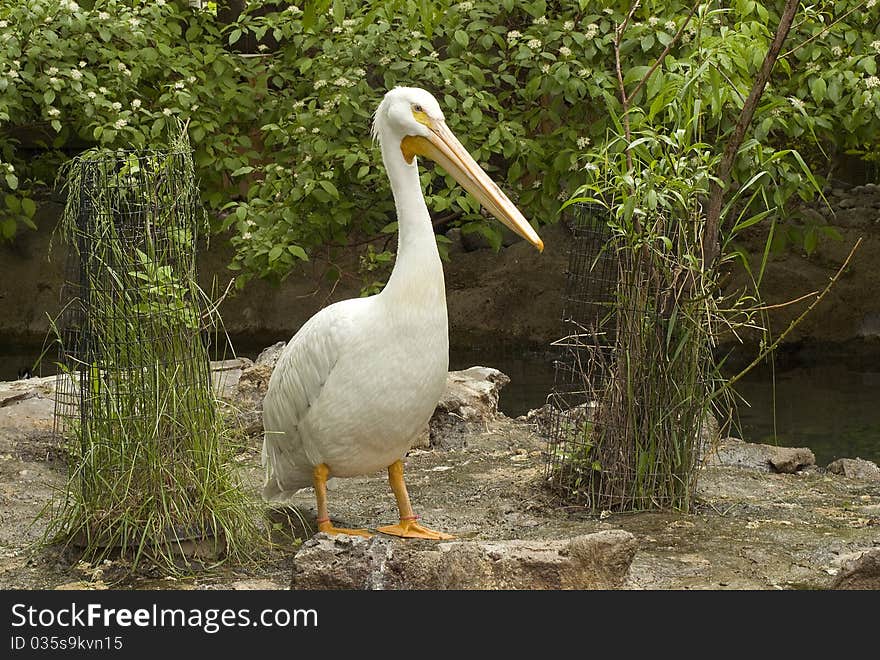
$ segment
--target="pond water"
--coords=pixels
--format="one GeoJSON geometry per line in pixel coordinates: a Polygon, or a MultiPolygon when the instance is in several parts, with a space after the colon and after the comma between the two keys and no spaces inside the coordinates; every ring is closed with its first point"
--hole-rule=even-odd
{"type": "MultiPolygon", "coordinates": [[[[738,383],[736,389],[746,402],[738,406],[738,430],[731,433],[750,441],[787,446],[806,446],[814,450],[819,466],[841,457],[859,457],[880,463],[880,350],[872,353],[819,351],[780,360],[774,370],[764,366],[757,368],[738,383]]],[[[462,369],[477,365],[494,367],[507,374],[512,380],[502,391],[499,406],[507,416],[516,417],[544,404],[553,387],[554,377],[551,353],[506,346],[483,347],[452,350],[449,369],[462,369]]],[[[18,377],[19,371],[31,367],[42,352],[40,345],[24,344],[11,345],[0,343],[0,380],[12,380],[18,377]]],[[[242,338],[233,340],[238,354],[253,358],[264,344],[242,338]]],[[[51,362],[56,356],[51,353],[36,375],[54,374],[51,362]]]]}

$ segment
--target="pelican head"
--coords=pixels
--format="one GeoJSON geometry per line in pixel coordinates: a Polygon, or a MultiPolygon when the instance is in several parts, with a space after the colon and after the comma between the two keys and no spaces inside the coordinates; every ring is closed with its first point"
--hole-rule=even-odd
{"type": "Polygon", "coordinates": [[[485,209],[513,231],[543,252],[543,242],[523,215],[466,150],[447,126],[444,115],[436,99],[428,92],[422,89],[409,87],[396,87],[387,93],[377,110],[373,126],[373,135],[384,146],[397,144],[405,162],[415,168],[415,156],[420,155],[429,158],[448,172],[456,181],[476,198],[485,209]]]}

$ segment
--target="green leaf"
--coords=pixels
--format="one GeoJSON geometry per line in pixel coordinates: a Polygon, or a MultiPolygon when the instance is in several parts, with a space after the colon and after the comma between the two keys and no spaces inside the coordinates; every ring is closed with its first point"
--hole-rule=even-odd
{"type": "Polygon", "coordinates": [[[4,199],[7,208],[14,214],[19,214],[21,210],[21,203],[19,198],[11,194],[7,194],[4,199]]]}
{"type": "Polygon", "coordinates": [[[317,182],[324,190],[334,198],[337,199],[339,198],[339,193],[337,189],[334,184],[330,180],[322,179],[317,182]]]}
{"type": "Polygon", "coordinates": [[[33,218],[35,214],[36,210],[36,205],[34,201],[30,198],[21,198],[21,208],[23,212],[27,218],[33,218]]]}
{"type": "Polygon", "coordinates": [[[17,176],[13,173],[6,173],[5,180],[9,188],[15,191],[18,187],[19,182],[17,176]]]}
{"type": "Polygon", "coordinates": [[[230,46],[236,43],[242,37],[242,33],[241,29],[236,28],[229,34],[228,42],[230,46]]]}
{"type": "Polygon", "coordinates": [[[253,172],[254,168],[251,166],[242,166],[235,170],[235,171],[230,175],[234,177],[253,172]]]}
{"type": "Polygon", "coordinates": [[[814,77],[810,79],[809,85],[814,101],[821,103],[826,97],[827,86],[825,80],[820,77],[814,77]]]}
{"type": "Polygon", "coordinates": [[[469,42],[469,38],[466,32],[462,30],[456,30],[453,35],[455,40],[459,45],[466,48],[469,42]]]}
{"type": "Polygon", "coordinates": [[[281,255],[283,251],[283,246],[275,246],[268,252],[268,260],[270,263],[276,261],[281,255]]]}
{"type": "Polygon", "coordinates": [[[301,260],[305,261],[309,261],[308,255],[303,248],[297,245],[288,245],[288,250],[292,255],[301,260]]]}

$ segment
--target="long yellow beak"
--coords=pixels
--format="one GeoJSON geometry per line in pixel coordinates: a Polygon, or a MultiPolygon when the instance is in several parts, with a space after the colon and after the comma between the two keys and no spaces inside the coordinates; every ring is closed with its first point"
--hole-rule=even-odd
{"type": "Polygon", "coordinates": [[[544,247],[543,242],[523,215],[466,150],[444,122],[427,119],[421,122],[431,130],[428,136],[406,136],[401,143],[401,149],[406,160],[410,162],[414,155],[422,155],[431,159],[442,167],[464,188],[470,193],[494,216],[506,226],[542,251],[544,247]]]}

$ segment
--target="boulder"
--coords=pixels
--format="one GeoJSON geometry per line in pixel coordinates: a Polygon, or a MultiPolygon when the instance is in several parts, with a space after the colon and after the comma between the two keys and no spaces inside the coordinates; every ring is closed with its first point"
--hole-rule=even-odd
{"type": "Polygon", "coordinates": [[[446,388],[429,423],[431,445],[446,448],[463,445],[464,436],[478,428],[483,429],[485,425],[498,417],[498,402],[501,389],[510,382],[510,378],[497,369],[479,366],[474,366],[465,370],[448,372],[446,388]]]}
{"type": "Polygon", "coordinates": [[[291,589],[419,590],[512,590],[609,589],[622,587],[638,546],[635,537],[624,530],[607,530],[563,540],[526,541],[522,540],[423,542],[376,536],[370,538],[319,534],[305,543],[295,556],[291,589]]]}
{"type": "Polygon", "coordinates": [[[831,589],[840,590],[880,590],[880,548],[871,548],[844,563],[841,569],[830,586],[831,589]]]}
{"type": "Polygon", "coordinates": [[[807,448],[789,448],[757,443],[750,443],[734,437],[729,437],[718,442],[717,446],[709,452],[706,458],[706,466],[730,466],[767,472],[794,473],[816,464],[813,452],[807,448]]]}
{"type": "Polygon", "coordinates": [[[869,481],[880,481],[880,467],[873,462],[859,458],[852,459],[848,458],[843,458],[834,461],[827,466],[829,472],[851,478],[869,481]]]}

